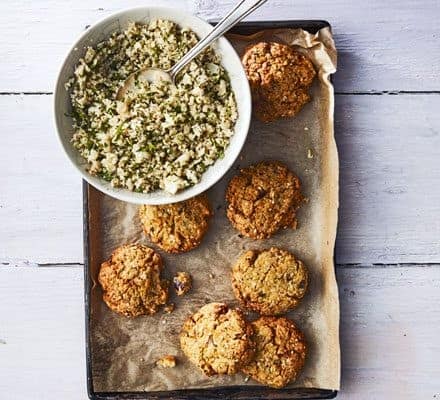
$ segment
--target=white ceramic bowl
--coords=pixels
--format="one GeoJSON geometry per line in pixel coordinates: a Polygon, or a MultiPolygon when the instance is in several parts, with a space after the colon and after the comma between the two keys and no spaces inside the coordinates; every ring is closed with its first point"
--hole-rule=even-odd
{"type": "Polygon", "coordinates": [[[62,65],[57,79],[54,96],[54,113],[56,129],[62,146],[67,156],[86,181],[101,191],[113,197],[127,202],[141,204],[166,204],[184,200],[202,193],[218,181],[230,168],[238,156],[246,139],[250,123],[251,109],[251,97],[248,81],[239,57],[227,39],[222,37],[213,46],[216,53],[220,55],[222,63],[229,75],[238,106],[238,118],[233,135],[222,159],[218,159],[203,175],[201,181],[193,186],[180,191],[174,195],[161,190],[145,194],[133,192],[126,189],[113,188],[110,184],[101,178],[89,174],[86,169],[87,163],[72,145],[71,140],[73,133],[71,114],[71,105],[69,93],[64,86],[67,81],[73,74],[74,69],[80,58],[84,55],[86,46],[93,46],[110,36],[113,32],[125,29],[130,22],[147,23],[151,20],[160,18],[171,20],[183,27],[189,27],[200,37],[206,36],[212,28],[210,24],[197,17],[187,14],[181,10],[159,7],[145,7],[125,10],[112,15],[102,20],[91,27],[82,35],[72,47],[62,65]]]}

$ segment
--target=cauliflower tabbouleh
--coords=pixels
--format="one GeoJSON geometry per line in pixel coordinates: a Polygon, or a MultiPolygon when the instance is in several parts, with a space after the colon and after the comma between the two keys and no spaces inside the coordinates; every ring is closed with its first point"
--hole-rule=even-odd
{"type": "Polygon", "coordinates": [[[66,88],[71,90],[72,111],[75,131],[72,140],[73,145],[87,161],[89,172],[111,182],[112,186],[145,193],[160,189],[173,193],[197,183],[206,169],[222,156],[232,135],[237,116],[237,107],[228,76],[215,53],[210,48],[192,61],[178,76],[176,86],[164,81],[153,84],[144,81],[137,83],[136,91],[129,92],[122,101],[116,100],[116,94],[130,74],[146,67],[157,67],[166,70],[176,63],[198,40],[194,32],[166,20],[158,20],[146,25],[132,23],[125,31],[116,33],[93,48],[89,47],[74,71],[74,76],[66,83],[66,88]]]}

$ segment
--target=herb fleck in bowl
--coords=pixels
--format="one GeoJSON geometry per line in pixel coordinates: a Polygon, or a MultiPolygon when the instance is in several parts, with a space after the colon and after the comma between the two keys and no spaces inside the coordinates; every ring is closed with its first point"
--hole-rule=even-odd
{"type": "Polygon", "coordinates": [[[86,181],[104,193],[120,200],[138,204],[166,204],[185,200],[195,196],[205,191],[221,179],[230,168],[239,155],[247,136],[251,115],[251,96],[248,81],[239,57],[227,39],[223,37],[216,42],[213,46],[214,51],[220,56],[222,64],[228,73],[237,102],[238,118],[229,144],[224,153],[224,157],[219,159],[205,171],[200,181],[195,185],[173,194],[160,190],[149,193],[138,193],[125,189],[112,187],[110,183],[99,177],[91,175],[87,170],[87,162],[72,145],[71,139],[74,132],[71,111],[70,93],[65,88],[65,84],[73,74],[76,65],[88,46],[93,46],[109,37],[113,32],[124,30],[130,22],[148,23],[155,19],[168,19],[183,27],[188,27],[200,37],[204,37],[213,28],[210,24],[197,17],[176,9],[157,7],[145,7],[125,10],[114,14],[102,20],[91,27],[83,34],[72,47],[63,63],[57,78],[54,96],[54,113],[56,130],[63,149],[70,160],[86,181]]]}

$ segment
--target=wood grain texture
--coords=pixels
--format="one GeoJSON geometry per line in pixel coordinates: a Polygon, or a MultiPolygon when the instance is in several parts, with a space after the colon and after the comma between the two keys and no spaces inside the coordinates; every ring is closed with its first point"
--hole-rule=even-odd
{"type": "MultiPolygon", "coordinates": [[[[417,1],[413,0],[371,0],[367,2],[349,2],[345,0],[323,1],[312,3],[307,0],[270,0],[247,19],[258,20],[312,19],[327,19],[333,26],[339,54],[339,72],[336,78],[336,90],[346,92],[385,91],[413,91],[440,90],[440,50],[437,18],[440,14],[440,2],[436,0],[417,1]]],[[[141,0],[115,0],[111,2],[100,0],[76,1],[36,0],[2,1],[0,8],[0,23],[2,34],[0,73],[0,92],[52,91],[57,71],[63,58],[77,36],[89,25],[111,13],[127,7],[154,5],[176,6],[176,0],[149,1],[141,0]]],[[[178,5],[184,10],[195,13],[208,20],[216,20],[232,7],[234,0],[181,0],[178,5]]]]}
{"type": "MultiPolygon", "coordinates": [[[[440,263],[440,163],[437,158],[440,145],[440,42],[438,28],[440,0],[372,0],[368,2],[285,0],[270,0],[249,19],[253,20],[326,19],[332,24],[339,53],[339,71],[335,78],[336,91],[346,93],[428,91],[434,93],[372,96],[341,95],[336,97],[335,127],[341,162],[340,220],[336,256],[339,263],[355,263],[357,267],[341,267],[337,270],[341,306],[342,390],[337,399],[363,400],[378,399],[440,399],[439,361],[440,357],[440,264],[403,266],[386,263],[440,263]]],[[[62,153],[54,137],[51,96],[3,96],[5,92],[52,92],[58,68],[74,40],[89,25],[121,8],[150,5],[176,6],[176,0],[90,0],[84,1],[17,0],[0,2],[0,126],[2,133],[0,152],[0,399],[86,400],[83,294],[82,260],[81,181],[62,153]],[[64,263],[48,267],[36,267],[40,263],[64,263]]],[[[180,0],[179,7],[209,20],[216,20],[228,10],[237,0],[180,0]]]]}
{"type": "Polygon", "coordinates": [[[337,274],[340,293],[341,316],[342,382],[340,399],[372,400],[379,399],[434,399],[440,396],[439,364],[440,350],[440,309],[438,305],[440,298],[440,265],[435,266],[413,267],[360,268],[339,269],[337,274]]]}
{"type": "Polygon", "coordinates": [[[52,118],[52,96],[0,96],[0,125],[2,132],[2,144],[0,148],[0,219],[1,223],[0,236],[0,262],[22,265],[26,263],[82,262],[82,210],[81,179],[69,163],[56,139],[52,118]]]}
{"type": "MultiPolygon", "coordinates": [[[[434,217],[440,215],[440,164],[437,159],[440,145],[440,96],[434,95],[365,96],[341,95],[336,98],[336,117],[335,129],[339,149],[341,182],[339,224],[337,246],[337,263],[387,263],[440,262],[440,242],[433,239],[440,237],[440,219],[434,217]]],[[[0,96],[0,125],[5,133],[0,151],[0,218],[2,225],[0,232],[0,261],[22,264],[26,262],[37,263],[82,263],[81,215],[82,211],[80,179],[63,155],[56,140],[51,113],[51,96],[0,96]]]]}
{"type": "MultiPolygon", "coordinates": [[[[343,365],[342,376],[342,390],[337,399],[363,400],[380,399],[432,399],[435,395],[440,396],[440,384],[438,378],[438,358],[440,354],[440,310],[437,305],[440,301],[440,266],[421,266],[417,267],[375,268],[342,268],[338,270],[341,305],[341,341],[343,365]]],[[[38,267],[16,268],[6,267],[0,269],[0,377],[0,393],[8,394],[7,399],[54,399],[73,400],[86,399],[85,378],[83,294],[83,268],[73,267],[38,267]]]]}
{"type": "Polygon", "coordinates": [[[340,158],[340,204],[336,259],[338,263],[403,263],[440,262],[440,164],[439,159],[440,137],[440,95],[382,95],[378,96],[336,96],[335,132],[340,158]]]}
{"type": "Polygon", "coordinates": [[[15,268],[11,267],[0,268],[0,398],[5,400],[26,399],[42,400],[57,399],[87,399],[86,394],[83,287],[83,268],[67,267],[44,267],[15,268]]]}

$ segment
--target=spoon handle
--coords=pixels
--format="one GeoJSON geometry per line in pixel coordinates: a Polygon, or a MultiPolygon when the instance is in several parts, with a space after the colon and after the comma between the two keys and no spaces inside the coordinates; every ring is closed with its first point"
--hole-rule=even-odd
{"type": "Polygon", "coordinates": [[[265,3],[268,0],[242,0],[220,21],[208,35],[201,40],[178,61],[169,71],[170,74],[174,80],[176,76],[184,67],[217,39],[248,15],[265,3]]]}

